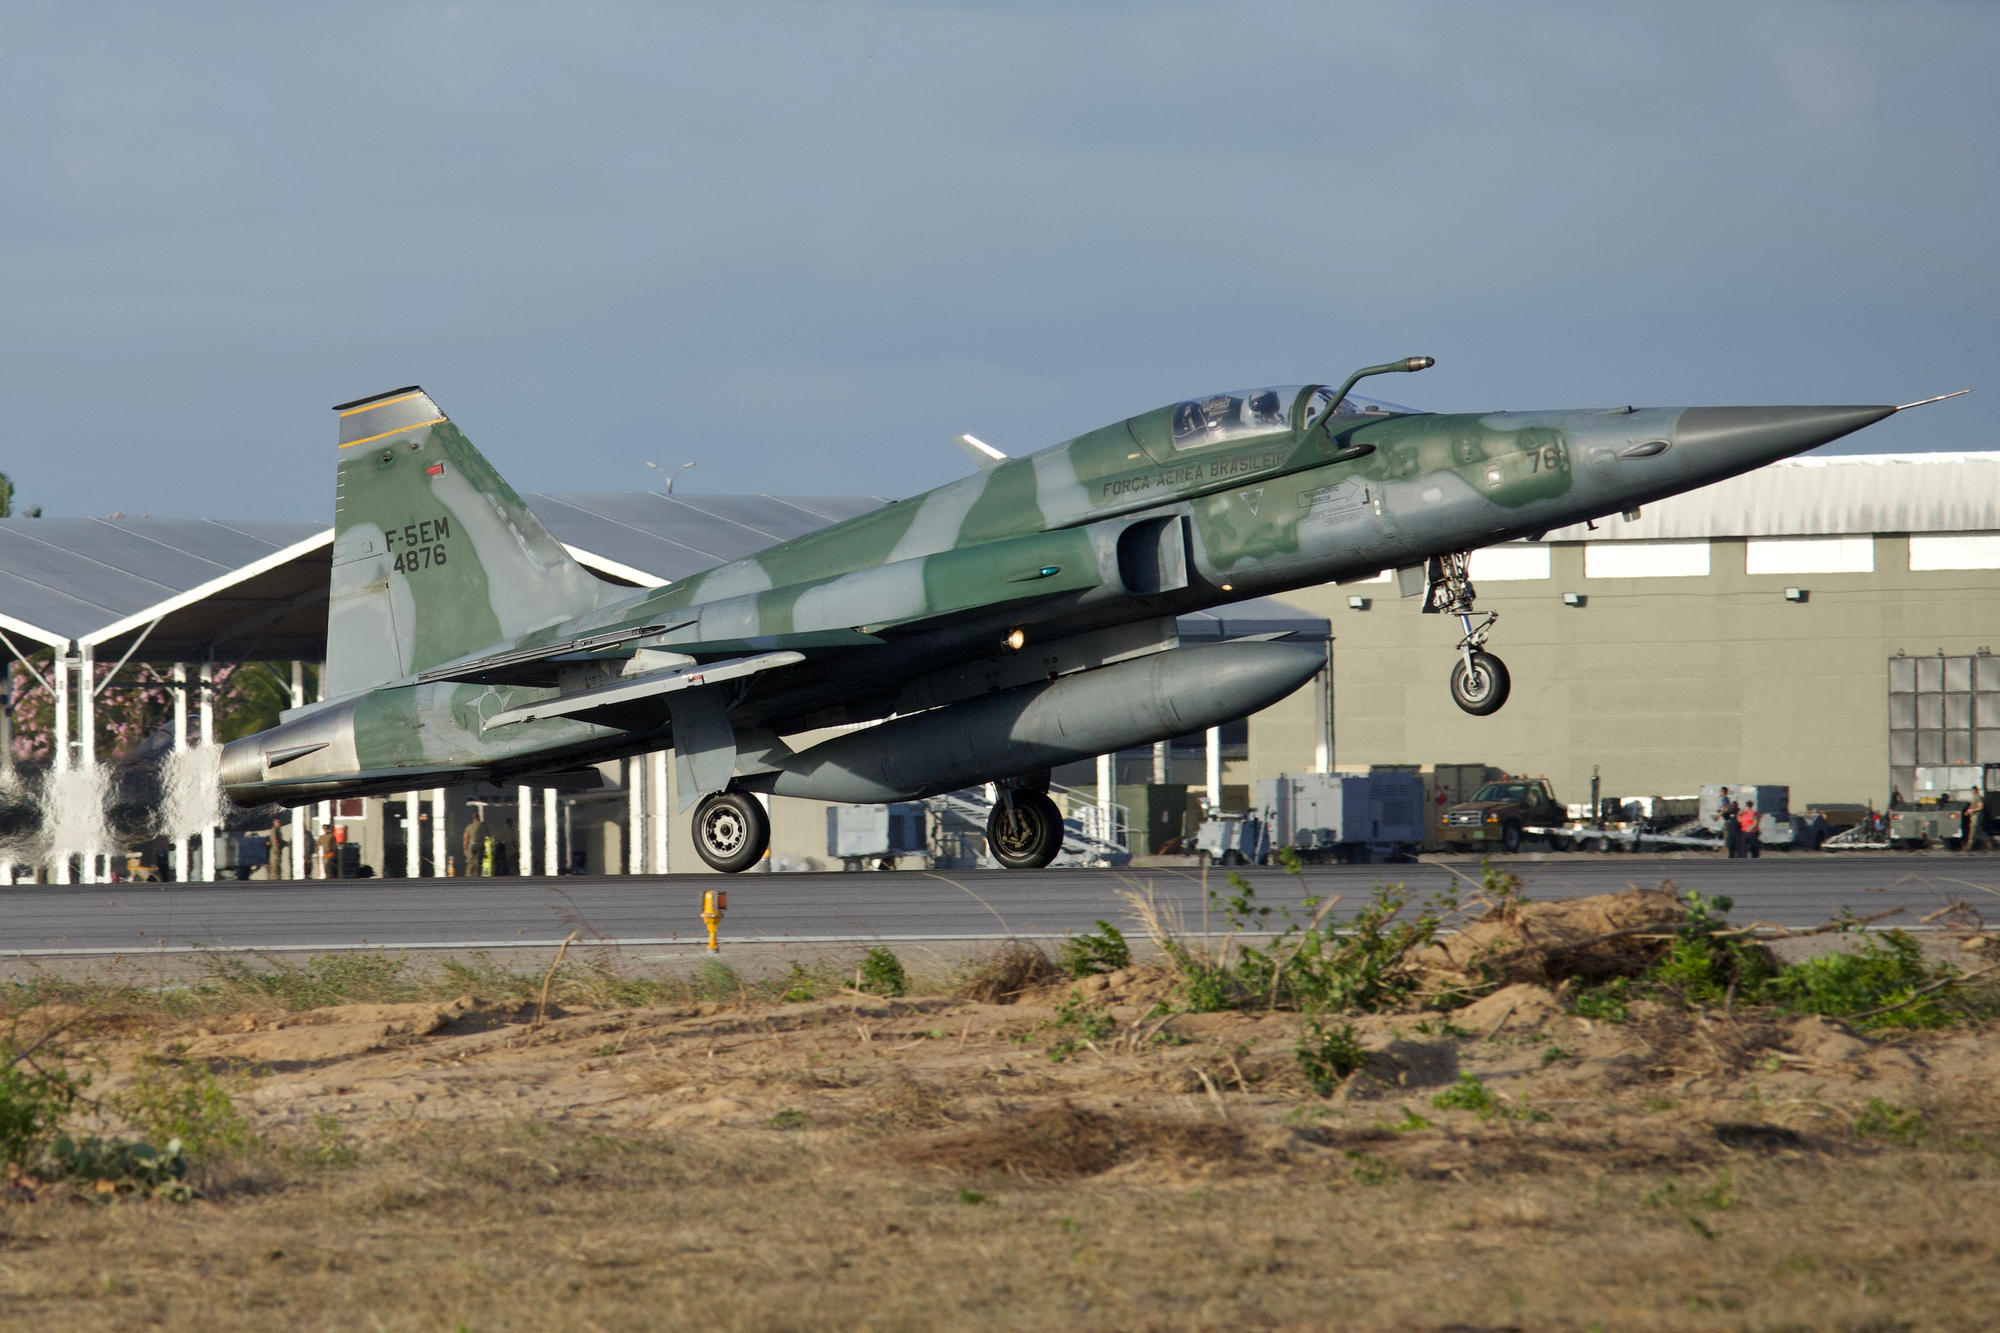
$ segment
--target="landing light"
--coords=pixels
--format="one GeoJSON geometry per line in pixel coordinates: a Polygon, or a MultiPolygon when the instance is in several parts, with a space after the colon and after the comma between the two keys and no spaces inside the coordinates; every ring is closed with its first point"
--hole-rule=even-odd
{"type": "Polygon", "coordinates": [[[1011,650],[1017,651],[1024,647],[1026,639],[1023,630],[1016,628],[1008,635],[1004,641],[1006,647],[1011,650]]]}

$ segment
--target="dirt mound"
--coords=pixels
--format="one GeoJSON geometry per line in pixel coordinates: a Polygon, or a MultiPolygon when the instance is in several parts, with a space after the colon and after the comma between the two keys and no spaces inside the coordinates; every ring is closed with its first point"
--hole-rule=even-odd
{"type": "Polygon", "coordinates": [[[241,1060],[275,1064],[311,1062],[355,1055],[378,1048],[395,1039],[429,1036],[479,1010],[481,1002],[467,995],[445,1003],[369,1004],[344,1005],[286,1014],[268,1020],[246,1014],[236,1033],[203,1033],[187,1045],[186,1054],[196,1057],[241,1060]]]}
{"type": "Polygon", "coordinates": [[[1011,1004],[1038,988],[1063,979],[1064,975],[1040,949],[1010,940],[995,954],[973,968],[958,985],[955,992],[959,997],[989,1004],[1011,1004]]]}
{"type": "Polygon", "coordinates": [[[1455,1022],[1484,1036],[1492,1036],[1504,1027],[1516,1035],[1538,1032],[1550,1023],[1565,1016],[1562,1006],[1551,992],[1542,986],[1520,983],[1508,986],[1467,1006],[1453,1016],[1455,1022]]]}
{"type": "Polygon", "coordinates": [[[1664,887],[1546,902],[1507,903],[1490,910],[1456,934],[1427,948],[1417,959],[1437,987],[1445,989],[1524,983],[1551,985],[1572,977],[1590,981],[1640,974],[1663,956],[1669,937],[1682,921],[1685,911],[1674,889],[1664,887]]]}
{"type": "Polygon", "coordinates": [[[1231,1126],[1140,1115],[1110,1115],[1062,1102],[1001,1122],[909,1141],[895,1146],[890,1154],[904,1165],[941,1170],[965,1178],[1013,1177],[1047,1181],[1096,1176],[1128,1161],[1144,1159],[1213,1162],[1235,1158],[1242,1150],[1241,1134],[1231,1126]]]}

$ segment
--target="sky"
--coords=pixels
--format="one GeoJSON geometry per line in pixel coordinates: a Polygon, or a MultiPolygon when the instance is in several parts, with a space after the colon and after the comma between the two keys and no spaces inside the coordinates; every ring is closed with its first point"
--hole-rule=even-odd
{"type": "Polygon", "coordinates": [[[1430,354],[1437,367],[1375,392],[1434,411],[1743,403],[1899,403],[1970,386],[1973,396],[1899,415],[1837,450],[2000,449],[2000,6],[1988,3],[1146,3],[140,4],[0,3],[0,469],[45,513],[323,520],[331,515],[336,402],[420,382],[520,491],[646,491],[683,463],[682,491],[908,495],[966,473],[959,431],[1019,455],[1170,401],[1225,387],[1332,380],[1365,363],[1430,354]]]}

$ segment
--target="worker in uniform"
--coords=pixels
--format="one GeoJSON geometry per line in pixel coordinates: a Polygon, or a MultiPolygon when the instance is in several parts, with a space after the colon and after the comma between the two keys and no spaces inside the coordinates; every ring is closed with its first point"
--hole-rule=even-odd
{"type": "Polygon", "coordinates": [[[467,876],[491,875],[492,871],[487,865],[484,850],[487,838],[485,826],[476,807],[472,817],[463,830],[461,843],[462,851],[460,862],[463,874],[467,876]]]}
{"type": "Polygon", "coordinates": [[[287,878],[288,865],[286,857],[287,847],[287,829],[283,815],[273,815],[268,838],[269,853],[266,869],[267,880],[281,880],[287,878]]]}
{"type": "Polygon", "coordinates": [[[323,826],[314,841],[320,865],[320,879],[331,880],[339,877],[339,844],[331,826],[323,826]]]}

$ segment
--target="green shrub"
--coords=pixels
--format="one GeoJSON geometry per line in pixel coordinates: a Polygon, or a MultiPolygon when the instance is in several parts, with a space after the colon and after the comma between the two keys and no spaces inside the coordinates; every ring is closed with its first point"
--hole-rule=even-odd
{"type": "Polygon", "coordinates": [[[1130,966],[1132,961],[1129,947],[1121,931],[1107,921],[1100,919],[1095,922],[1097,929],[1094,933],[1087,932],[1064,941],[1059,950],[1059,965],[1071,975],[1078,978],[1121,970],[1130,966]]]}
{"type": "Polygon", "coordinates": [[[1490,1119],[1501,1113],[1500,1104],[1491,1091],[1481,1080],[1469,1073],[1462,1073],[1454,1084],[1431,1098],[1432,1106],[1442,1110],[1464,1110],[1472,1112],[1482,1119],[1490,1119]]]}
{"type": "Polygon", "coordinates": [[[1924,1117],[1920,1111],[1901,1107],[1877,1097],[1871,1099],[1852,1124],[1853,1133],[1858,1137],[1880,1138],[1906,1146],[1914,1143],[1924,1134],[1926,1127],[1924,1117]]]}
{"type": "Polygon", "coordinates": [[[181,1048],[174,1047],[166,1055],[144,1058],[132,1083],[109,1100],[111,1104],[146,1140],[175,1141],[198,1158],[247,1148],[256,1140],[249,1124],[236,1107],[226,1086],[204,1063],[180,1059],[181,1048]]]}
{"type": "Polygon", "coordinates": [[[1766,988],[1770,1000],[1791,1011],[1845,1017],[1904,1003],[1902,1008],[1861,1021],[1864,1026],[1936,1027],[1951,1023],[1956,1017],[1949,1006],[1950,987],[1913,999],[1913,992],[1954,975],[1953,969],[1926,961],[1916,940],[1900,930],[1864,938],[1856,949],[1815,956],[1783,967],[1766,988]]]}
{"type": "Polygon", "coordinates": [[[1768,954],[1761,946],[1729,934],[1727,915],[1734,903],[1726,896],[1707,897],[1691,890],[1687,895],[1687,911],[1665,956],[1643,978],[1650,989],[1679,999],[1689,1006],[1719,1005],[1732,998],[1747,1003],[1758,1001],[1773,970],[1768,954]]]}
{"type": "Polygon", "coordinates": [[[1367,1057],[1350,1023],[1328,1028],[1316,1020],[1308,1020],[1304,1025],[1294,1047],[1295,1059],[1299,1068],[1320,1096],[1328,1096],[1342,1082],[1365,1065],[1367,1057]]]}
{"type": "Polygon", "coordinates": [[[185,1181],[188,1165],[179,1140],[171,1138],[164,1148],[125,1139],[90,1136],[76,1141],[65,1135],[57,1135],[33,1171],[42,1180],[63,1180],[88,1189],[93,1194],[107,1200],[130,1193],[177,1202],[188,1202],[194,1195],[185,1181]]]}
{"type": "Polygon", "coordinates": [[[888,997],[902,996],[906,993],[908,985],[907,975],[901,962],[891,950],[880,946],[868,949],[857,969],[857,989],[872,994],[888,997]]]}
{"type": "Polygon", "coordinates": [[[1069,996],[1057,1005],[1054,1017],[1040,1026],[1066,1034],[1049,1047],[1047,1054],[1051,1062],[1061,1062],[1088,1044],[1107,1040],[1116,1032],[1116,1022],[1110,1015],[1090,1008],[1080,991],[1072,990],[1069,996]]]}
{"type": "Polygon", "coordinates": [[[1628,1022],[1630,1016],[1626,993],[1627,985],[1625,977],[1617,977],[1602,985],[1578,987],[1571,995],[1571,1013],[1589,1020],[1616,1023],[1628,1022]]]}
{"type": "Polygon", "coordinates": [[[52,1060],[46,1068],[14,1049],[10,1041],[0,1044],[0,1090],[0,1161],[23,1166],[29,1164],[50,1134],[62,1124],[89,1081],[88,1075],[72,1075],[52,1060]]]}

